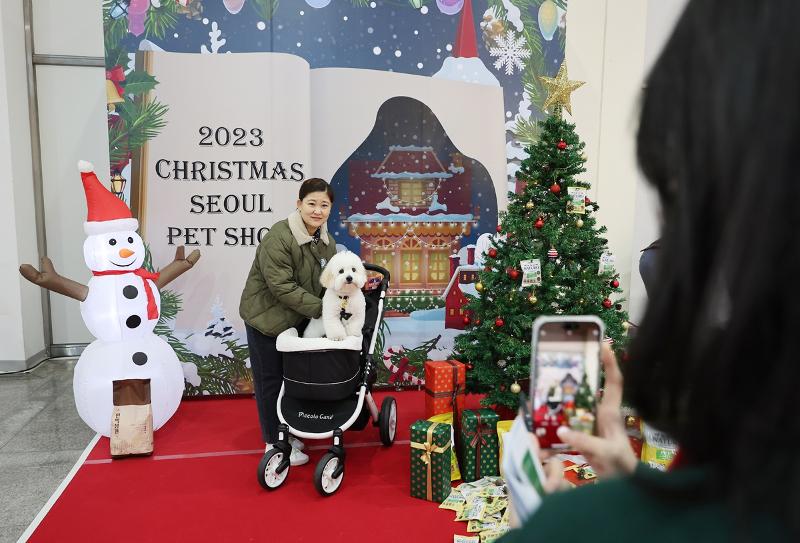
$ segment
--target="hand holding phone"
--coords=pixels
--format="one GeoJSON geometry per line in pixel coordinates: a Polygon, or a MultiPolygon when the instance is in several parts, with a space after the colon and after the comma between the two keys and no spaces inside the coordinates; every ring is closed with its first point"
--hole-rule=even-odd
{"type": "Polygon", "coordinates": [[[558,437],[558,428],[565,427],[588,434],[595,433],[597,414],[597,394],[600,376],[600,365],[599,356],[604,327],[602,322],[597,316],[546,316],[537,318],[533,325],[531,365],[531,413],[534,432],[542,449],[566,450],[570,447],[558,437]]]}

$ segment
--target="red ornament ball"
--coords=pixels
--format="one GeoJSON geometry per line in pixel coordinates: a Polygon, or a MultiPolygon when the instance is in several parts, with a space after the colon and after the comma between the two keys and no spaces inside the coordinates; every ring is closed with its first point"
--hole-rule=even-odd
{"type": "Polygon", "coordinates": [[[620,284],[619,281],[615,279],[611,281],[611,286],[614,288],[618,288],[620,284]]]}
{"type": "Polygon", "coordinates": [[[495,321],[495,326],[499,328],[504,326],[505,323],[503,319],[498,317],[495,321]]]}
{"type": "Polygon", "coordinates": [[[584,201],[585,203],[585,205],[587,205],[591,204],[591,201],[589,197],[587,196],[584,201]]]}
{"type": "Polygon", "coordinates": [[[540,229],[543,228],[544,224],[544,222],[542,218],[538,218],[534,224],[534,225],[536,229],[540,229]]]}
{"type": "Polygon", "coordinates": [[[488,251],[488,256],[492,258],[496,258],[497,254],[497,250],[494,248],[490,248],[488,251]]]}
{"type": "Polygon", "coordinates": [[[559,194],[561,190],[561,188],[559,184],[554,182],[552,186],[551,184],[550,191],[554,194],[559,194]]]}
{"type": "Polygon", "coordinates": [[[602,303],[603,307],[607,309],[612,307],[611,306],[613,305],[611,300],[609,299],[604,299],[602,303]]]}
{"type": "Polygon", "coordinates": [[[403,364],[407,364],[409,363],[409,359],[406,357],[402,357],[400,360],[401,363],[403,364]]]}
{"type": "Polygon", "coordinates": [[[514,269],[511,269],[508,273],[509,277],[513,280],[517,280],[518,279],[520,274],[518,270],[514,269]]]}
{"type": "Polygon", "coordinates": [[[501,233],[502,231],[502,227],[501,225],[497,225],[496,230],[497,233],[501,233]]]}
{"type": "Polygon", "coordinates": [[[471,321],[470,317],[466,316],[464,316],[463,319],[463,323],[464,325],[468,325],[472,322],[471,321]]]}
{"type": "Polygon", "coordinates": [[[490,272],[492,269],[491,267],[487,265],[484,269],[486,272],[490,272]]]}
{"type": "Polygon", "coordinates": [[[564,150],[567,148],[567,144],[565,141],[561,140],[557,143],[557,148],[560,150],[564,150]]]}

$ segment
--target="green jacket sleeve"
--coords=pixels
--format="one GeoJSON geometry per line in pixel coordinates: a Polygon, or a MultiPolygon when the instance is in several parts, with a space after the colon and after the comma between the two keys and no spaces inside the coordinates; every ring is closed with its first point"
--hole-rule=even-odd
{"type": "Polygon", "coordinates": [[[320,298],[304,289],[294,281],[294,271],[291,259],[290,248],[278,236],[267,239],[258,257],[260,268],[263,272],[266,284],[271,293],[277,298],[279,302],[307,318],[317,318],[321,316],[322,310],[322,302],[320,298]]]}

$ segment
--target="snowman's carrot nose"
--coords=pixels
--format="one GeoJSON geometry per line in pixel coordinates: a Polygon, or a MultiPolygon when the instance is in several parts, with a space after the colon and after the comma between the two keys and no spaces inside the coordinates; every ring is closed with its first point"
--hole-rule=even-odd
{"type": "Polygon", "coordinates": [[[119,253],[120,257],[125,258],[126,258],[133,255],[135,253],[134,252],[126,248],[122,248],[124,249],[120,249],[119,253]]]}

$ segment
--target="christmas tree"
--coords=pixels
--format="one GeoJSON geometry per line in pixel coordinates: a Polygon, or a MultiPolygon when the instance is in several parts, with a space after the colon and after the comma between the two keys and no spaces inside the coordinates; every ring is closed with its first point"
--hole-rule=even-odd
{"type": "Polygon", "coordinates": [[[585,171],[583,146],[572,125],[561,118],[562,108],[571,113],[570,93],[583,83],[568,80],[566,64],[562,64],[556,78],[540,78],[550,93],[543,109],[553,108],[552,114],[538,125],[541,130],[538,142],[526,149],[529,157],[523,161],[516,177],[527,184],[520,194],[510,194],[507,211],[502,214],[492,246],[485,255],[485,266],[475,287],[481,296],[471,298],[468,304],[467,331],[455,339],[455,356],[467,365],[467,386],[469,391],[486,393],[484,405],[499,405],[517,409],[520,382],[529,379],[532,322],[540,315],[597,315],[604,321],[607,335],[618,349],[622,347],[627,317],[619,303],[611,300],[612,294],[621,292],[616,272],[605,257],[608,253],[605,227],[598,226],[593,215],[599,207],[587,197],[590,184],[575,178],[585,171]]]}

